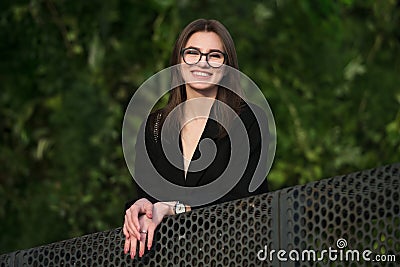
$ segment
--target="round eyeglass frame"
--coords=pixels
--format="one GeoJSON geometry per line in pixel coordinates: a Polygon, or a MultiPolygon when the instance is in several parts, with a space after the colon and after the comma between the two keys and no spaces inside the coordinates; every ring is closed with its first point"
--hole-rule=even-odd
{"type": "Polygon", "coordinates": [[[203,53],[198,49],[193,47],[189,47],[181,50],[181,55],[184,62],[188,65],[194,65],[200,62],[201,58],[204,56],[206,56],[206,61],[209,66],[213,68],[219,68],[225,63],[227,55],[226,53],[218,50],[214,50],[207,53],[203,53]],[[224,59],[220,66],[212,66],[209,61],[209,56],[211,53],[215,53],[216,52],[220,53],[223,55],[224,59]],[[189,63],[185,60],[184,53],[188,50],[193,50],[197,51],[200,55],[200,56],[197,62],[193,63],[189,63]]]}

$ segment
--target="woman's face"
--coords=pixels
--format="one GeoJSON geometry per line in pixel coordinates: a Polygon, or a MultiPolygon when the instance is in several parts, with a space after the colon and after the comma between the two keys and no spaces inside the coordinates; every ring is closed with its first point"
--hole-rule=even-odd
{"type": "Polygon", "coordinates": [[[224,52],[223,44],[219,36],[213,32],[195,32],[189,39],[184,47],[185,51],[185,61],[182,55],[179,63],[182,63],[182,75],[186,83],[186,89],[188,97],[195,93],[215,97],[218,89],[217,83],[222,79],[224,68],[224,52]],[[210,53],[208,56],[202,55],[200,53],[206,54],[210,53]],[[201,55],[200,61],[197,61],[201,55]]]}

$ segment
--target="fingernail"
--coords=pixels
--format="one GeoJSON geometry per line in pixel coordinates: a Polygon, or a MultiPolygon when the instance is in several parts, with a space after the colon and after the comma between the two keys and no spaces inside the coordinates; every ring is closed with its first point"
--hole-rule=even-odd
{"type": "Polygon", "coordinates": [[[131,254],[131,259],[135,258],[134,257],[134,253],[132,251],[131,253],[130,256],[131,254]]]}

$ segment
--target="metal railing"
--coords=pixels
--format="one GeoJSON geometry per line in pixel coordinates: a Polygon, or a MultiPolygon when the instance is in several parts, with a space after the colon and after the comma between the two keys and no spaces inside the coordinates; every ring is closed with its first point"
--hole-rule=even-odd
{"type": "Polygon", "coordinates": [[[213,206],[166,218],[156,232],[153,248],[141,258],[132,259],[123,253],[123,243],[124,239],[121,228],[92,234],[42,246],[0,255],[0,266],[399,266],[400,254],[400,163],[323,180],[213,206]]]}

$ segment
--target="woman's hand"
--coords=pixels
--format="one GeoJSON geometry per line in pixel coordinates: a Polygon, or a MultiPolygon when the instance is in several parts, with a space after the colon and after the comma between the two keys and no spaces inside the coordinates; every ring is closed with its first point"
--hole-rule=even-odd
{"type": "MultiPolygon", "coordinates": [[[[175,203],[173,202],[158,202],[153,205],[153,215],[151,220],[146,216],[142,216],[139,221],[144,232],[147,232],[147,248],[149,251],[153,244],[154,232],[157,227],[162,221],[165,216],[172,215],[174,214],[173,208],[175,203]]],[[[139,257],[143,256],[145,248],[146,234],[142,233],[141,236],[139,250],[139,257]]]]}
{"type": "MultiPolygon", "coordinates": [[[[165,216],[174,214],[173,210],[174,202],[156,202],[152,207],[152,216],[148,216],[148,213],[141,215],[138,220],[139,228],[139,237],[137,234],[133,235],[130,235],[130,227],[126,227],[127,223],[124,224],[124,233],[126,237],[124,251],[126,254],[130,250],[131,258],[135,257],[137,245],[137,241],[139,241],[139,257],[142,257],[145,251],[145,246],[146,238],[147,236],[147,248],[149,251],[153,243],[154,232],[157,227],[161,222],[165,216]]],[[[146,212],[148,206],[146,204],[146,212]]],[[[136,210],[133,211],[136,212],[136,210]]]]}
{"type": "Polygon", "coordinates": [[[131,258],[135,257],[136,251],[137,240],[141,240],[141,229],[139,222],[139,216],[142,214],[146,214],[140,217],[146,217],[150,220],[152,217],[153,209],[153,205],[148,199],[143,198],[136,201],[130,208],[126,210],[125,218],[123,228],[123,232],[125,236],[125,241],[124,252],[126,253],[130,250],[131,258]]]}

